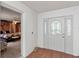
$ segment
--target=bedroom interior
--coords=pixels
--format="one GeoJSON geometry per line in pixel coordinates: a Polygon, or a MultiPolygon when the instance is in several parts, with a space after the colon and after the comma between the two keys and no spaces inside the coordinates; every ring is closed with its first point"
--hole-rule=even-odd
{"type": "Polygon", "coordinates": [[[0,24],[0,57],[4,58],[8,58],[15,57],[13,58],[18,57],[20,57],[21,53],[20,48],[21,50],[21,44],[20,46],[21,42],[21,17],[20,19],[21,15],[21,14],[9,9],[2,6],[0,6],[1,10],[0,24]],[[18,55],[15,55],[16,54],[18,55]]]}

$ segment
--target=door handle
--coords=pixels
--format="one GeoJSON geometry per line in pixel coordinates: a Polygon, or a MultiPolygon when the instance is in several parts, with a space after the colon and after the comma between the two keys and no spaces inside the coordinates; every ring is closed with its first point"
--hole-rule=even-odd
{"type": "Polygon", "coordinates": [[[62,38],[65,38],[65,35],[63,33],[62,38]]]}
{"type": "Polygon", "coordinates": [[[61,37],[64,38],[64,36],[61,37]]]}
{"type": "Polygon", "coordinates": [[[64,33],[62,33],[63,38],[64,37],[64,33]]]}

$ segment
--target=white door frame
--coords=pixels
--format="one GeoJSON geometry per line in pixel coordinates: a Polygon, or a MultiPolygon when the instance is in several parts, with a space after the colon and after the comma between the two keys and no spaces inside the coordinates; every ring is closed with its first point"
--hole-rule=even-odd
{"type": "Polygon", "coordinates": [[[21,56],[19,57],[23,57],[23,46],[22,48],[23,44],[22,45],[23,42],[23,33],[22,35],[23,31],[23,28],[22,30],[23,26],[23,14],[24,12],[23,11],[16,8],[10,5],[3,2],[0,2],[0,6],[2,6],[6,8],[10,9],[17,12],[21,14],[21,56]]]}

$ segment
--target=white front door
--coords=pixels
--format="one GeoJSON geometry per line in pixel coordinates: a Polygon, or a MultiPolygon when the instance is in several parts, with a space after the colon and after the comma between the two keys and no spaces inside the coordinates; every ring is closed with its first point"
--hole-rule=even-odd
{"type": "MultiPolygon", "coordinates": [[[[69,50],[67,51],[71,50],[70,45],[68,45],[72,42],[70,42],[71,40],[71,33],[70,35],[71,31],[70,33],[71,29],[70,28],[72,27],[67,27],[71,25],[72,24],[68,22],[71,22],[71,20],[69,17],[70,21],[66,21],[69,19],[66,17],[54,17],[56,18],[52,18],[45,20],[44,21],[44,48],[47,48],[55,50],[64,52],[65,50],[69,50]],[[69,34],[70,36],[68,36],[69,34]],[[68,24],[67,25],[67,23],[68,23],[68,24]],[[66,41],[66,39],[67,39],[67,40],[66,41]]],[[[71,43],[71,45],[72,45],[72,44],[71,43]]]]}

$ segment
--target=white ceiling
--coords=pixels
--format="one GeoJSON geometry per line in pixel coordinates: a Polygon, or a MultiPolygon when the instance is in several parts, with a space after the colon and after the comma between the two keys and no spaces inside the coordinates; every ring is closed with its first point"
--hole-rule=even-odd
{"type": "Polygon", "coordinates": [[[60,9],[74,6],[78,6],[79,5],[79,1],[24,1],[23,3],[25,4],[32,9],[39,13],[48,11],[60,9]]]}

